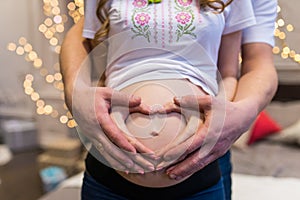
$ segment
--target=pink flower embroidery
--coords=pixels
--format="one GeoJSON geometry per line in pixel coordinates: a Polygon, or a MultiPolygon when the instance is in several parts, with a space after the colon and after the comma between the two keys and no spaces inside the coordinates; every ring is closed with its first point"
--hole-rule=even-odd
{"type": "Polygon", "coordinates": [[[192,0],[178,0],[178,3],[182,6],[189,6],[192,2],[192,0]]]}
{"type": "Polygon", "coordinates": [[[142,26],[144,26],[146,23],[147,25],[150,19],[150,16],[146,13],[140,13],[136,15],[135,19],[138,24],[142,26]]]}
{"type": "Polygon", "coordinates": [[[178,20],[176,21],[184,25],[185,24],[189,22],[191,18],[191,15],[189,13],[183,12],[181,12],[177,14],[175,18],[178,20]]]}
{"type": "Polygon", "coordinates": [[[147,5],[147,1],[145,0],[134,0],[133,5],[134,7],[141,8],[145,7],[147,5]]]}

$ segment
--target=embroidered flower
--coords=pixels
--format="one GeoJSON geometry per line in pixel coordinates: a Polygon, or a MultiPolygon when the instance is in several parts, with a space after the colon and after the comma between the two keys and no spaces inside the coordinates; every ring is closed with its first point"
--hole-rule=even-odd
{"type": "Polygon", "coordinates": [[[189,6],[192,2],[192,0],[178,0],[178,3],[182,6],[189,6]]]}
{"type": "Polygon", "coordinates": [[[142,26],[144,26],[144,25],[149,23],[150,18],[149,14],[145,13],[140,13],[136,15],[135,19],[137,23],[138,24],[142,26]]]}
{"type": "Polygon", "coordinates": [[[197,38],[197,36],[194,32],[196,28],[195,24],[194,26],[194,21],[195,17],[194,12],[191,5],[192,1],[193,0],[176,0],[176,10],[177,10],[175,18],[177,21],[177,28],[175,32],[177,36],[177,40],[175,41],[179,41],[184,35],[188,35],[192,37],[193,38],[197,38]]]}
{"type": "Polygon", "coordinates": [[[178,20],[176,21],[184,25],[185,24],[189,23],[191,19],[191,15],[189,13],[183,12],[181,12],[177,14],[175,18],[178,20]]]}
{"type": "Polygon", "coordinates": [[[147,0],[134,0],[133,5],[134,7],[141,8],[145,7],[147,4],[147,0]]]}

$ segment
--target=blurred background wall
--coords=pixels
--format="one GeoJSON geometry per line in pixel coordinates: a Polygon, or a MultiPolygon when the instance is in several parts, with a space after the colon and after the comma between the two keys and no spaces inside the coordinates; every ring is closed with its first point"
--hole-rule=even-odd
{"type": "Polygon", "coordinates": [[[0,52],[0,118],[4,121],[8,119],[26,120],[30,120],[34,122],[38,133],[38,143],[42,143],[61,136],[66,136],[75,124],[65,106],[63,99],[63,86],[59,69],[58,58],[60,47],[64,34],[77,18],[83,14],[83,1],[68,1],[46,0],[42,1],[30,0],[1,0],[1,10],[0,25],[1,29],[0,52]]]}
{"type": "MultiPolygon", "coordinates": [[[[83,14],[83,0],[1,0],[0,5],[0,110],[0,143],[6,143],[14,151],[22,152],[29,148],[36,147],[49,148],[48,144],[63,144],[56,141],[64,141],[63,145],[68,143],[64,139],[76,136],[75,129],[76,123],[64,105],[62,80],[59,71],[58,57],[62,40],[66,32],[83,14]]],[[[276,44],[273,50],[275,63],[279,77],[279,88],[275,99],[289,101],[295,99],[300,99],[300,31],[299,14],[300,0],[279,0],[278,15],[275,34],[276,44]]],[[[27,167],[28,162],[36,161],[37,152],[26,157],[15,155],[15,161],[6,168],[0,169],[0,186],[3,179],[0,190],[0,199],[9,199],[2,196],[10,190],[5,188],[19,188],[25,193],[33,188],[25,188],[28,176],[17,174],[27,167]],[[16,184],[20,182],[20,187],[16,184]]],[[[69,157],[61,151],[59,155],[66,155],[63,159],[58,158],[59,161],[63,160],[62,165],[75,167],[73,160],[67,163],[69,157]]],[[[23,192],[15,192],[11,189],[10,198],[16,200],[15,194],[23,192]]],[[[38,173],[35,167],[31,165],[32,171],[30,175],[38,173]]],[[[74,149],[78,147],[77,143],[69,143],[70,150],[73,144],[74,149]]],[[[43,154],[44,158],[49,155],[43,154]]]]}
{"type": "MultiPolygon", "coordinates": [[[[65,33],[72,24],[78,20],[83,13],[83,0],[68,1],[48,0],[39,1],[33,0],[1,0],[1,10],[0,25],[1,29],[0,52],[0,116],[2,119],[13,118],[22,118],[33,120],[36,126],[40,143],[66,135],[76,124],[64,106],[61,76],[59,72],[58,56],[62,40],[65,33]]],[[[297,95],[294,88],[299,89],[300,81],[300,24],[298,21],[298,15],[300,2],[296,0],[287,1],[279,0],[278,15],[278,20],[276,24],[276,45],[274,48],[274,53],[275,65],[278,70],[280,86],[278,92],[287,95],[297,95]]]]}

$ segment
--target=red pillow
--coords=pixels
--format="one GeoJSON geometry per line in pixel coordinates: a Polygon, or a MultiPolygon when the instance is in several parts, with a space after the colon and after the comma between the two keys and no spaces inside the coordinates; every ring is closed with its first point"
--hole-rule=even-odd
{"type": "Polygon", "coordinates": [[[252,128],[248,143],[249,145],[260,139],[261,139],[269,135],[279,132],[279,131],[283,129],[264,111],[262,111],[258,116],[255,122],[254,123],[253,128],[252,128]]]}

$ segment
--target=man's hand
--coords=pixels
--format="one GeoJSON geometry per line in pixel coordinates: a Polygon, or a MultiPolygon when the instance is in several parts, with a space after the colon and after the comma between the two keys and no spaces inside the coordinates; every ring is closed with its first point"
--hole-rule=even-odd
{"type": "Polygon", "coordinates": [[[136,153],[139,152],[148,155],[153,155],[152,151],[143,145],[137,140],[121,130],[111,118],[110,113],[112,106],[122,106],[128,110],[128,113],[133,112],[149,113],[150,112],[149,108],[141,103],[141,99],[138,97],[130,96],[107,87],[86,87],[78,83],[78,85],[74,87],[72,102],[72,113],[81,130],[82,133],[90,139],[102,155],[112,167],[122,170],[125,168],[130,171],[142,173],[143,169],[151,170],[155,167],[148,161],[136,153]]]}
{"type": "Polygon", "coordinates": [[[186,148],[189,144],[191,144],[186,141],[191,141],[198,129],[203,123],[203,115],[200,111],[196,109],[197,110],[187,108],[183,108],[177,105],[172,102],[170,102],[166,104],[157,112],[164,113],[177,112],[184,116],[186,122],[187,122],[185,127],[177,136],[174,140],[157,153],[158,158],[159,157],[163,157],[162,162],[157,165],[157,170],[164,168],[177,161],[180,156],[184,153],[187,148],[181,150],[170,156],[169,155],[169,151],[172,152],[171,149],[176,149],[178,145],[182,145],[182,147],[186,146],[186,148]],[[181,144],[184,143],[184,145],[181,144]]]}
{"type": "MultiPolygon", "coordinates": [[[[208,95],[204,96],[186,96],[179,99],[175,98],[174,100],[175,104],[181,107],[203,111],[204,115],[204,124],[200,126],[194,135],[175,147],[171,149],[164,154],[164,158],[167,162],[179,157],[176,164],[168,168],[166,172],[171,178],[179,180],[194,173],[203,168],[227,152],[238,137],[248,129],[255,118],[257,114],[249,102],[229,102],[220,97],[214,97],[208,95]]],[[[172,106],[165,109],[169,112],[172,112],[172,106]]],[[[179,110],[173,106],[175,111],[179,110]]]]}

